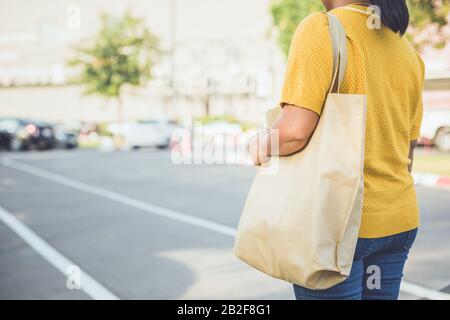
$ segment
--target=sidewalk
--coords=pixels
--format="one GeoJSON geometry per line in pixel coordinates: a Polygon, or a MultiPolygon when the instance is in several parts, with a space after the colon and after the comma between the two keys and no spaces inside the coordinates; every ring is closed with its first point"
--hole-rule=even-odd
{"type": "Polygon", "coordinates": [[[416,185],[425,186],[433,186],[438,187],[449,188],[450,190],[450,176],[445,176],[436,174],[413,172],[412,174],[414,178],[415,182],[416,185]]]}

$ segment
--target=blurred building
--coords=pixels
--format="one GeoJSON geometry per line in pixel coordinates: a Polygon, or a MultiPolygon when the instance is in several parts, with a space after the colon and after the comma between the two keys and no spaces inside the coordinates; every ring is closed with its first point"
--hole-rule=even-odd
{"type": "MultiPolygon", "coordinates": [[[[171,48],[172,22],[171,17],[175,16],[175,69],[174,75],[175,91],[170,90],[172,64],[169,55],[164,56],[154,69],[155,78],[147,87],[125,90],[125,115],[127,119],[150,118],[165,116],[188,119],[206,114],[217,115],[232,115],[247,121],[263,120],[263,111],[277,103],[284,72],[284,58],[275,42],[271,27],[272,23],[269,8],[270,0],[174,0],[175,6],[173,12],[169,0],[0,0],[0,116],[18,116],[40,118],[53,121],[80,120],[91,122],[112,121],[116,119],[115,101],[106,101],[99,97],[82,95],[82,86],[66,85],[72,71],[66,67],[66,61],[71,53],[71,46],[91,37],[99,27],[99,13],[106,12],[119,15],[129,8],[136,15],[144,18],[149,28],[160,38],[162,49],[169,53],[171,48]]],[[[450,44],[444,51],[425,50],[424,57],[427,64],[427,88],[433,90],[425,94],[426,106],[439,104],[448,106],[450,99],[450,44]]]]}
{"type": "Polygon", "coordinates": [[[146,118],[167,115],[173,117],[190,117],[202,115],[206,112],[213,114],[231,114],[241,118],[254,119],[265,109],[275,103],[284,66],[284,59],[276,44],[270,37],[271,19],[268,9],[269,0],[174,0],[175,6],[172,12],[169,0],[94,0],[0,0],[0,115],[12,115],[36,117],[57,121],[72,119],[91,121],[111,121],[115,119],[114,101],[106,102],[99,98],[82,96],[82,87],[66,85],[72,71],[66,67],[66,61],[71,53],[71,46],[93,35],[99,26],[99,13],[106,12],[119,15],[129,8],[136,15],[144,18],[149,28],[160,38],[162,49],[168,52],[171,48],[171,19],[173,11],[175,18],[175,99],[171,99],[172,92],[169,88],[172,64],[168,56],[162,58],[154,70],[155,79],[145,88],[127,89],[124,99],[126,118],[146,118]]]}

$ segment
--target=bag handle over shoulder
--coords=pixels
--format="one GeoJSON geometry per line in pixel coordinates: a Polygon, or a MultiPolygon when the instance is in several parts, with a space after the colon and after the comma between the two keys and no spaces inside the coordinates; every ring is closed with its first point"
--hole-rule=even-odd
{"type": "Polygon", "coordinates": [[[330,13],[325,13],[328,18],[331,40],[332,40],[333,56],[333,76],[332,81],[329,92],[331,93],[335,92],[339,93],[341,84],[343,80],[345,73],[347,65],[347,50],[346,33],[343,27],[338,18],[334,15],[330,13]]]}

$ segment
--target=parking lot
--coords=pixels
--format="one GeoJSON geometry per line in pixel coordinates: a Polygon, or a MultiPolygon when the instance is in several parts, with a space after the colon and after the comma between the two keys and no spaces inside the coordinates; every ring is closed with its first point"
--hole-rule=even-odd
{"type": "MultiPolygon", "coordinates": [[[[255,172],[254,168],[248,166],[214,165],[173,165],[169,151],[146,150],[125,152],[99,152],[94,150],[58,151],[1,153],[0,178],[0,207],[2,211],[0,226],[0,299],[79,299],[102,298],[137,299],[294,299],[290,285],[268,278],[237,260],[232,253],[234,229],[237,225],[241,208],[255,172]],[[65,268],[72,263],[83,270],[81,281],[82,289],[68,289],[65,268]]],[[[419,235],[406,268],[402,299],[445,298],[450,288],[450,191],[443,188],[423,187],[417,186],[421,209],[421,225],[419,235]]]]}

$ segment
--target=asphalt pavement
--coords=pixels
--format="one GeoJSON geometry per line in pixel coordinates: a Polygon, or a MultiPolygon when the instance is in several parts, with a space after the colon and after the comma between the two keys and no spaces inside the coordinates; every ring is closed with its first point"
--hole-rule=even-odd
{"type": "MultiPolygon", "coordinates": [[[[253,167],[234,165],[173,165],[168,151],[147,150],[109,153],[92,150],[0,153],[0,206],[4,212],[0,224],[0,299],[88,299],[107,293],[121,299],[294,299],[290,285],[268,277],[250,268],[232,255],[233,231],[237,225],[241,208],[255,172],[253,167]],[[67,289],[67,277],[63,270],[69,263],[82,268],[81,289],[67,289]]],[[[405,272],[405,286],[401,299],[416,299],[450,292],[450,190],[437,188],[417,187],[421,209],[422,221],[419,235],[411,253],[405,272]]]]}

